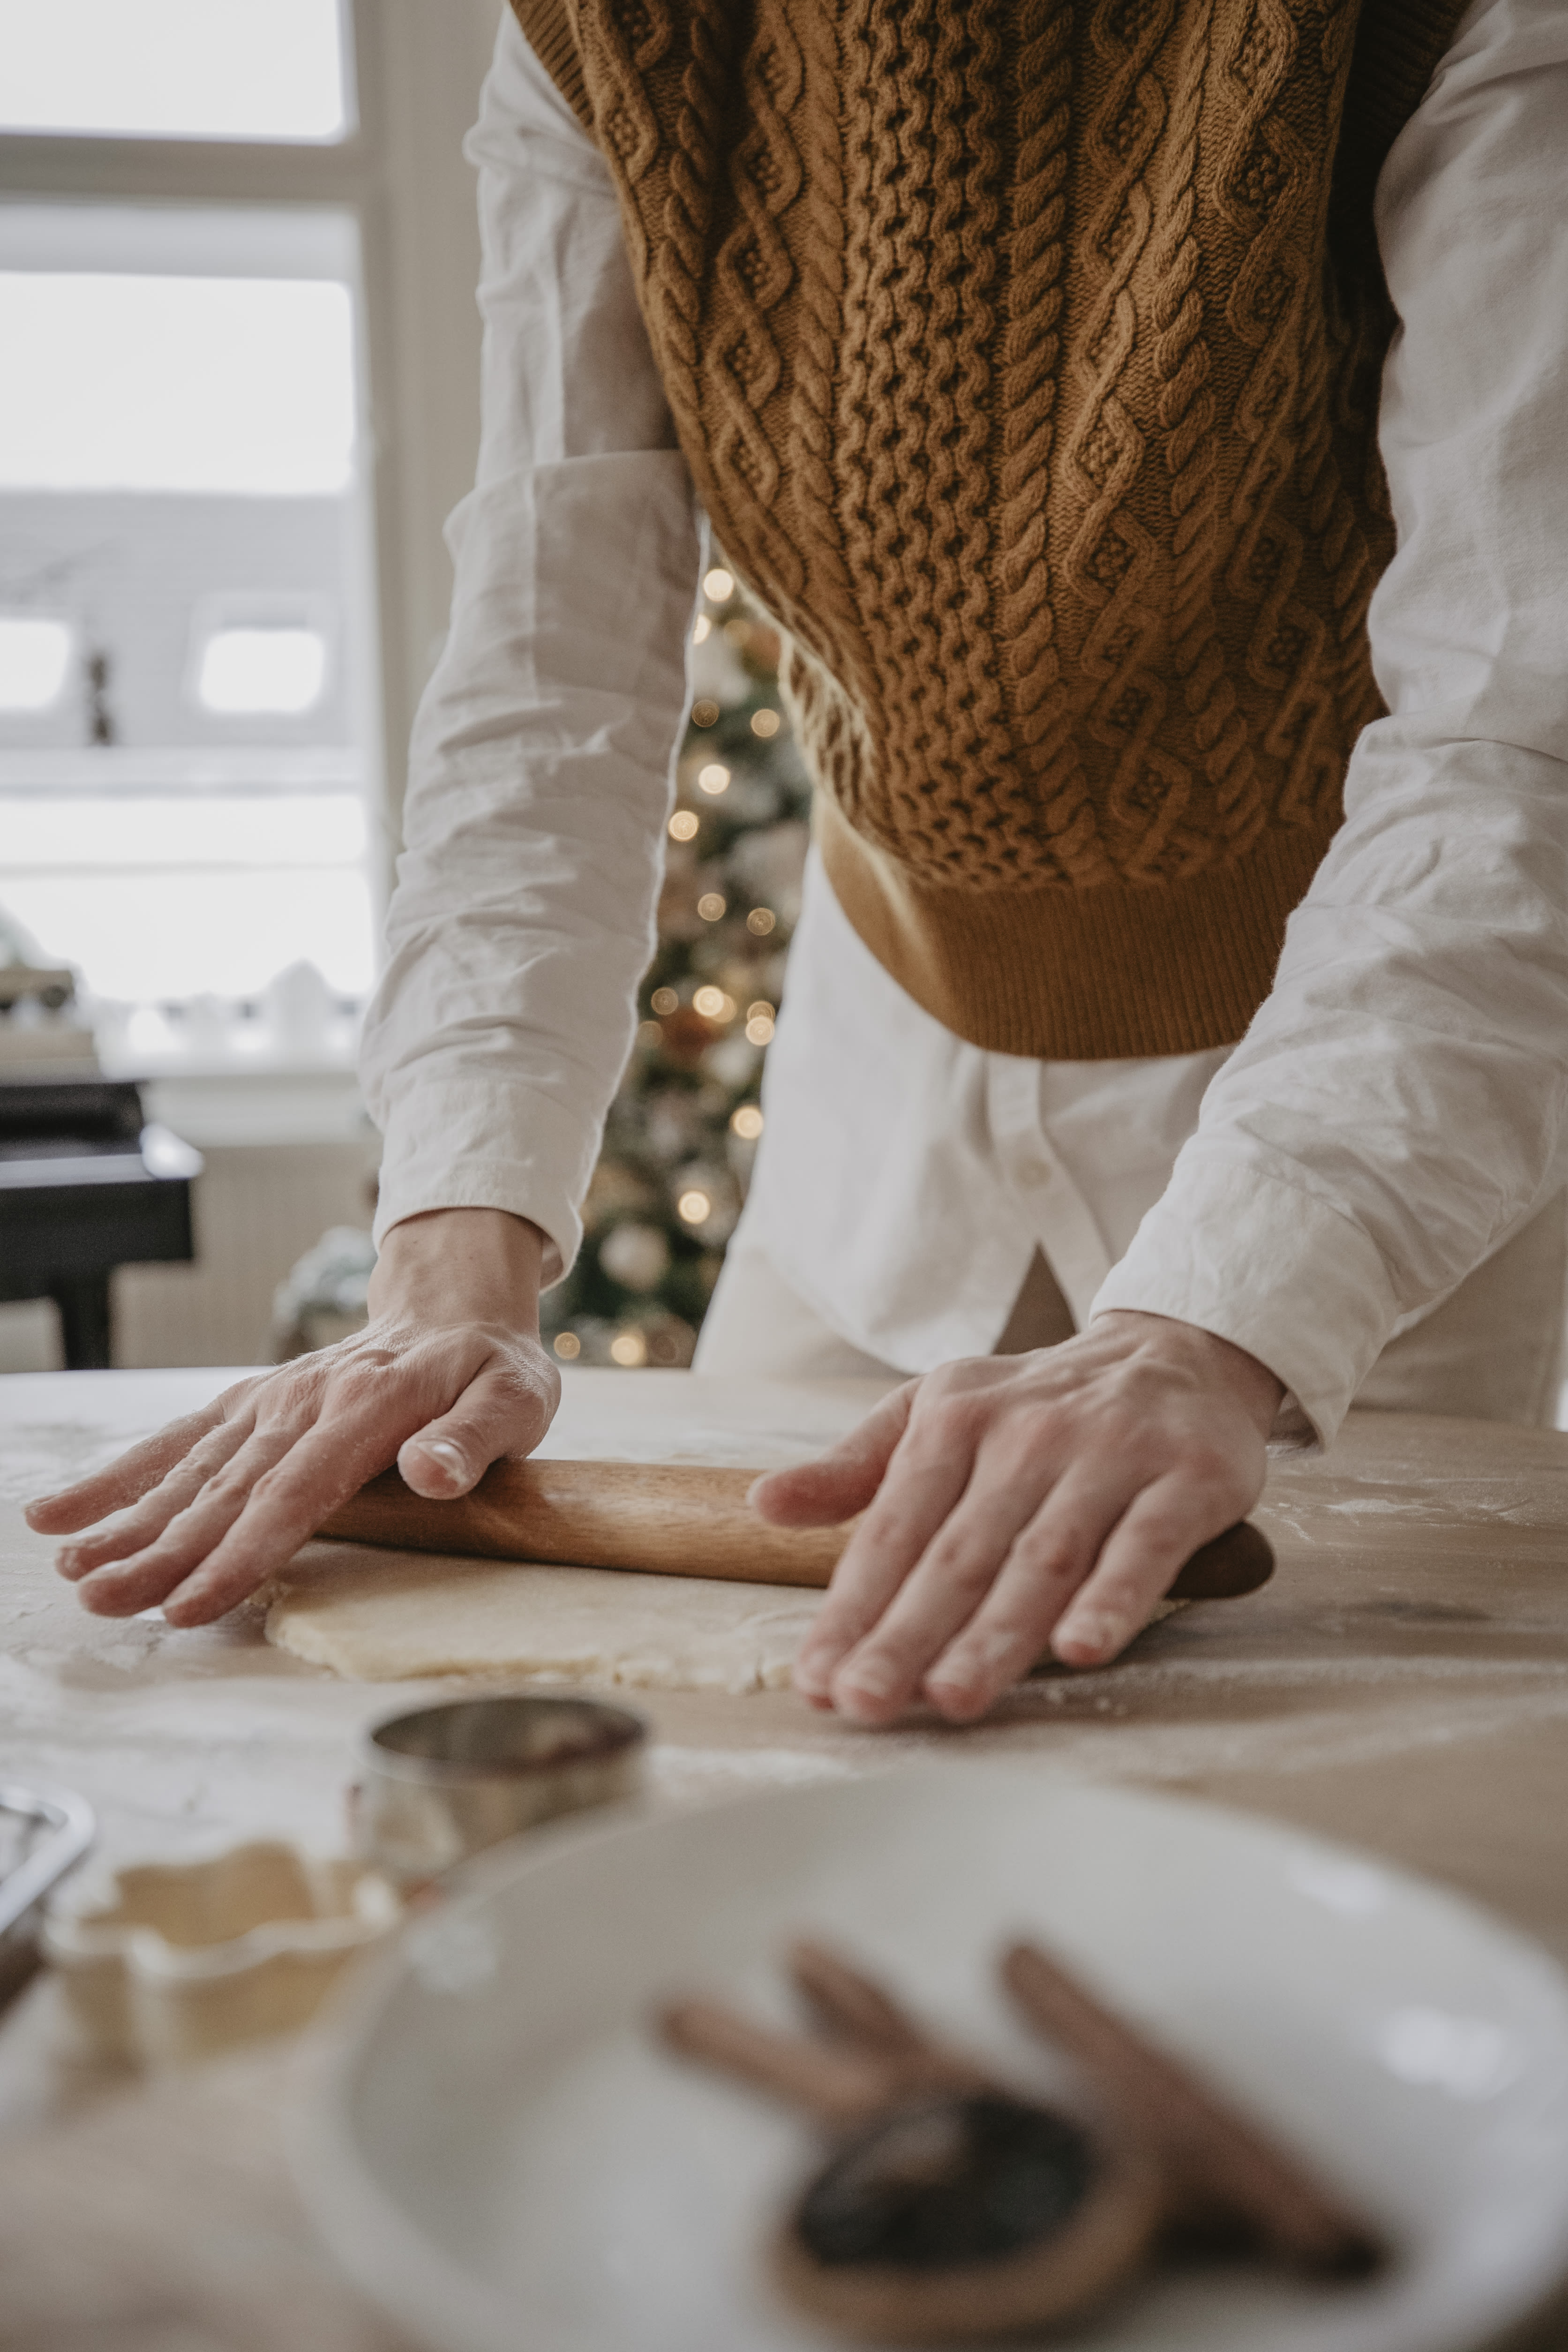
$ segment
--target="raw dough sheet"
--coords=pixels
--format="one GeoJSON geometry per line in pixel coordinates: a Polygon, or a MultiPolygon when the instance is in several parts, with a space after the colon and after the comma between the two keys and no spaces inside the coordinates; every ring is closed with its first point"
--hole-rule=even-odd
{"type": "MultiPolygon", "coordinates": [[[[467,1674],[501,1675],[511,1680],[745,1693],[789,1686],[791,1663],[821,1600],[794,1588],[375,1551],[357,1544],[313,1544],[276,1584],[265,1630],[272,1643],[350,1680],[381,1681],[467,1674]]],[[[1179,1601],[1157,1603],[1151,1623],[1191,1604],[1179,1601]]]]}
{"type": "Polygon", "coordinates": [[[266,1624],[269,1642],[349,1678],[380,1682],[445,1674],[497,1674],[511,1680],[742,1692],[787,1686],[791,1661],[820,1601],[797,1589],[633,1573],[417,1556],[336,1543],[313,1545],[279,1580],[266,1624]]]}

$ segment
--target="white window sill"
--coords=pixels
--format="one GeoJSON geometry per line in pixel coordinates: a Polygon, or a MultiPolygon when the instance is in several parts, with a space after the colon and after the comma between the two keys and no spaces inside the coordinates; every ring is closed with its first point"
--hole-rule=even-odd
{"type": "Polygon", "coordinates": [[[352,1067],[280,1063],[267,1067],[185,1069],[177,1075],[126,1069],[112,1074],[140,1079],[146,1117],[162,1124],[199,1150],[371,1140],[371,1129],[352,1067]]]}

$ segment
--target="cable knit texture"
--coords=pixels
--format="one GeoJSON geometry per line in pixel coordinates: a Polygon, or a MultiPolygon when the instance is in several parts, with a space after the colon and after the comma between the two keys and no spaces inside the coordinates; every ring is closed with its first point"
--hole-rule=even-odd
{"type": "Polygon", "coordinates": [[[1386,148],[1423,92],[1461,11],[1449,0],[512,0],[526,34],[599,142],[617,181],[643,310],[682,446],[727,554],[786,632],[785,691],[822,794],[821,845],[839,898],[869,947],[925,1008],[977,1045],[1063,1059],[1186,1051],[1234,1040],[1268,991],[1284,926],[1339,822],[1342,777],[1355,734],[1380,709],[1367,650],[1365,608],[1393,538],[1374,433],[1378,373],[1393,324],[1372,237],[1371,191],[1386,148]]]}

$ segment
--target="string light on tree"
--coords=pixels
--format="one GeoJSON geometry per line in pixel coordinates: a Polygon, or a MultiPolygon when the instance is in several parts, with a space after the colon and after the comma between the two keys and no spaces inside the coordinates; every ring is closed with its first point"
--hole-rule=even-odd
{"type": "Polygon", "coordinates": [[[666,1235],[657,1225],[634,1220],[613,1226],[600,1248],[601,1264],[612,1278],[632,1292],[643,1294],[654,1292],[669,1269],[671,1252],[666,1235]]]}
{"type": "Polygon", "coordinates": [[[714,561],[690,639],[694,698],[680,755],[678,803],[665,817],[670,851],[653,963],[643,986],[635,1047],[608,1115],[601,1154],[582,1208],[584,1242],[571,1270],[541,1301],[545,1338],[562,1365],[689,1365],[726,1243],[741,1211],[762,1133],[758,1070],[773,1025],[809,835],[810,786],[778,694],[778,632],[755,608],[728,564],[714,561]]]}

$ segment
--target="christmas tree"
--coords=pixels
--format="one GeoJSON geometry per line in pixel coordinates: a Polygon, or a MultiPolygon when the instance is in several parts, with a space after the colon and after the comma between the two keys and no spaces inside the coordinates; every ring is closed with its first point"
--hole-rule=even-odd
{"type": "Polygon", "coordinates": [[[695,704],[679,759],[654,961],[642,984],[635,1046],[609,1114],[601,1158],[584,1205],[585,1244],[572,1273],[542,1301],[545,1334],[562,1360],[632,1367],[688,1365],[727,1240],[739,1214],[762,1124],[760,1075],[779,1003],[809,837],[810,784],[777,700],[778,635],[722,566],[708,572],[694,637],[695,704]]]}

